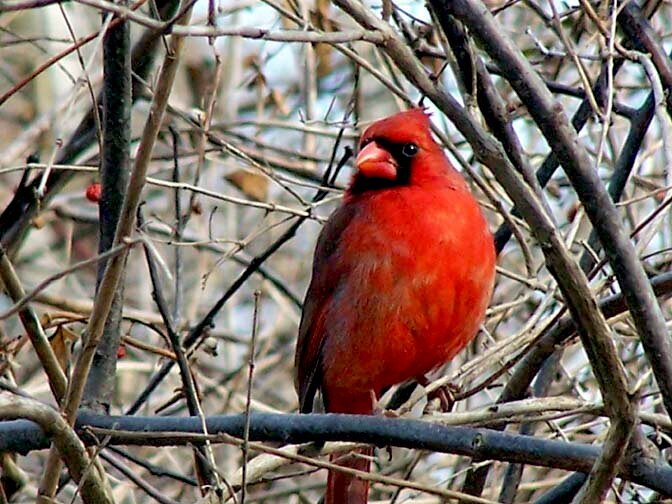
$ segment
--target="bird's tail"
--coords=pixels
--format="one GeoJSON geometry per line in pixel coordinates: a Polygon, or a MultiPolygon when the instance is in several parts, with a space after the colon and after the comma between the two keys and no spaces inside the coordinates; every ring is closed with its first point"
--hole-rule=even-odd
{"type": "MultiPolygon", "coordinates": [[[[327,490],[325,496],[325,504],[366,504],[368,495],[369,485],[368,481],[353,475],[338,471],[329,471],[327,485],[327,490]]],[[[373,447],[367,447],[348,454],[330,456],[330,462],[337,464],[337,465],[354,469],[361,471],[368,472],[370,467],[370,462],[369,458],[373,453],[373,447]]]]}

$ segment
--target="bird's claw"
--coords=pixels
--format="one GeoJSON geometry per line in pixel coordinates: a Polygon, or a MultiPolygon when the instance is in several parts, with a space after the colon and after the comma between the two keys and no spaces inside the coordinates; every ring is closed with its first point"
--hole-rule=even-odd
{"type": "Polygon", "coordinates": [[[461,390],[459,386],[451,383],[449,383],[434,390],[428,394],[429,401],[436,399],[438,399],[440,403],[441,411],[445,413],[452,411],[453,406],[456,401],[456,396],[461,390]]]}

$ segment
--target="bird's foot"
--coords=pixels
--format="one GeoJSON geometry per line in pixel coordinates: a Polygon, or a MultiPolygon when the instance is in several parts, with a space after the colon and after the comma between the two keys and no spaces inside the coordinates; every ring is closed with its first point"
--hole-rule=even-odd
{"type": "Polygon", "coordinates": [[[428,400],[439,399],[441,410],[444,413],[452,411],[455,401],[455,397],[460,391],[460,386],[449,383],[442,386],[431,392],[428,396],[428,400]]]}
{"type": "MultiPolygon", "coordinates": [[[[399,414],[395,411],[383,408],[380,404],[376,395],[372,390],[371,392],[371,398],[373,406],[372,414],[376,416],[381,416],[389,418],[398,418],[399,414]]],[[[392,461],[392,447],[388,445],[384,447],[388,456],[388,461],[392,461]]]]}
{"type": "MultiPolygon", "coordinates": [[[[456,395],[460,393],[461,389],[457,384],[447,383],[428,393],[428,401],[430,402],[435,399],[439,400],[442,413],[443,412],[451,412],[456,399],[456,395]]],[[[426,376],[422,380],[417,381],[423,386],[427,387],[430,383],[426,376]]]]}

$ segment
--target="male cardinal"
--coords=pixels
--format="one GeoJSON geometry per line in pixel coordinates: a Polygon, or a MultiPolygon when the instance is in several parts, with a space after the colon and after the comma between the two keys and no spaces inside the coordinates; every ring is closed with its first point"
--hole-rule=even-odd
{"type": "MultiPolygon", "coordinates": [[[[392,385],[411,379],[424,380],[426,373],[449,360],[475,336],[482,321],[492,293],[495,273],[495,252],[493,239],[481,210],[463,178],[452,166],[431,134],[429,117],[422,109],[412,109],[377,121],[367,128],[360,140],[355,172],[340,206],[330,217],[319,236],[314,255],[312,279],[305,299],[295,358],[296,378],[301,412],[311,412],[316,391],[320,389],[326,412],[372,415],[378,398],[392,385]]],[[[367,502],[368,482],[338,471],[330,471],[328,478],[325,504],[360,504],[367,502]]],[[[371,448],[356,454],[331,460],[342,466],[368,471],[371,448]]]]}

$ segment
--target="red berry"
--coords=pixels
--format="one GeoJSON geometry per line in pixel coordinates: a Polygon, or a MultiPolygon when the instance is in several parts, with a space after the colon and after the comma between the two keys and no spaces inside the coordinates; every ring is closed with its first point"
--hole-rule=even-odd
{"type": "Polygon", "coordinates": [[[101,184],[96,182],[97,183],[91,183],[86,189],[85,195],[88,200],[95,203],[99,202],[101,197],[101,184]]]}
{"type": "Polygon", "coordinates": [[[120,344],[117,350],[117,358],[119,359],[123,359],[126,355],[127,353],[126,346],[122,344],[121,346],[120,344]]]}

